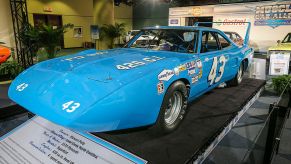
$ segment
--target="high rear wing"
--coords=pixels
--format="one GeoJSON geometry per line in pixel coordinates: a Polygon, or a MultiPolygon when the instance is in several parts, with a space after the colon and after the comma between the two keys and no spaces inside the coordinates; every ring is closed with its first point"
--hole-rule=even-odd
{"type": "Polygon", "coordinates": [[[247,28],[244,41],[243,46],[244,44],[244,46],[249,44],[249,37],[251,25],[251,22],[197,22],[193,25],[197,27],[198,27],[199,24],[206,24],[221,23],[219,24],[224,23],[246,23],[248,25],[247,28]]]}

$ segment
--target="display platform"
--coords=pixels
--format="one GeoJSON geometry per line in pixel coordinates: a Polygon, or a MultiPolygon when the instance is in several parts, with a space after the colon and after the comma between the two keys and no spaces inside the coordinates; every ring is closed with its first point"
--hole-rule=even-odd
{"type": "Polygon", "coordinates": [[[1,84],[0,87],[0,119],[3,118],[13,115],[15,115],[21,113],[26,112],[26,110],[20,106],[16,104],[16,103],[9,99],[7,93],[8,93],[8,89],[10,85],[11,84],[1,84]]]}
{"type": "Polygon", "coordinates": [[[11,100],[9,99],[7,93],[8,93],[8,89],[10,84],[1,84],[0,87],[0,108],[2,108],[16,104],[11,100]]]}
{"type": "Polygon", "coordinates": [[[244,79],[241,85],[237,87],[233,87],[221,89],[215,89],[202,96],[197,100],[191,103],[188,107],[189,112],[180,127],[172,133],[164,136],[155,136],[147,129],[137,129],[107,133],[94,133],[94,135],[102,138],[127,150],[152,163],[158,164],[163,163],[172,164],[192,162],[201,162],[217,142],[224,136],[227,131],[239,118],[250,106],[258,96],[265,84],[265,81],[253,79],[244,79]]]}

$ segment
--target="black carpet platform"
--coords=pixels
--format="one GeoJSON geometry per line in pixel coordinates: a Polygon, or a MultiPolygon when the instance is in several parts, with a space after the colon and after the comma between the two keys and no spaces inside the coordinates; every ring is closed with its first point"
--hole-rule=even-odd
{"type": "Polygon", "coordinates": [[[0,87],[0,119],[3,118],[18,114],[25,112],[26,112],[26,110],[8,98],[8,89],[10,84],[1,84],[0,87]]]}
{"type": "Polygon", "coordinates": [[[211,143],[216,135],[220,133],[223,129],[250,99],[265,85],[265,80],[245,79],[240,86],[221,89],[215,89],[202,96],[197,100],[189,104],[188,108],[189,112],[179,128],[173,133],[163,136],[153,136],[149,129],[144,129],[125,131],[110,133],[95,133],[95,135],[115,144],[129,151],[154,164],[182,164],[194,158],[210,143],[211,143]]]}

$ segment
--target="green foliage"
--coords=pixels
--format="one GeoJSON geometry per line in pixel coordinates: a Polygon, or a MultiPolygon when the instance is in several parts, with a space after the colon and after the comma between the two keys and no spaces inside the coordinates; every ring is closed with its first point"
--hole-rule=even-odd
{"type": "Polygon", "coordinates": [[[26,25],[23,29],[20,35],[24,43],[31,47],[29,48],[33,51],[35,55],[37,51],[40,47],[44,47],[47,52],[47,57],[50,59],[55,57],[57,47],[61,45],[62,38],[64,33],[67,32],[67,29],[72,28],[74,24],[67,24],[61,27],[55,28],[52,26],[43,24],[38,27],[34,27],[31,25],[26,25]]]}
{"type": "Polygon", "coordinates": [[[49,25],[42,25],[39,29],[39,41],[42,45],[40,46],[45,48],[48,54],[48,58],[50,59],[55,57],[56,52],[56,48],[61,45],[61,42],[63,34],[67,31],[68,28],[72,28],[74,26],[71,24],[67,24],[60,28],[53,28],[53,26],[49,25]]]}
{"type": "Polygon", "coordinates": [[[291,75],[284,75],[280,76],[277,77],[273,78],[272,79],[272,84],[274,88],[274,89],[278,94],[282,94],[281,93],[284,91],[285,93],[290,92],[291,90],[291,75]],[[285,89],[285,86],[286,88],[285,92],[284,90],[285,89]],[[287,88],[286,86],[287,85],[287,88]]]}
{"type": "Polygon", "coordinates": [[[24,68],[20,66],[17,62],[13,61],[6,61],[6,62],[1,64],[0,67],[0,76],[9,75],[12,80],[14,78],[24,70],[24,68]]]}
{"type": "Polygon", "coordinates": [[[38,29],[33,27],[33,26],[29,24],[25,24],[20,32],[20,38],[22,43],[31,50],[33,56],[36,56],[36,53],[40,45],[39,40],[39,33],[38,29]]]}
{"type": "Polygon", "coordinates": [[[106,38],[110,41],[109,48],[113,48],[114,46],[114,41],[115,39],[120,37],[124,35],[125,33],[125,24],[123,23],[116,23],[113,25],[109,24],[109,25],[107,24],[100,28],[101,34],[101,39],[104,40],[106,38]]]}

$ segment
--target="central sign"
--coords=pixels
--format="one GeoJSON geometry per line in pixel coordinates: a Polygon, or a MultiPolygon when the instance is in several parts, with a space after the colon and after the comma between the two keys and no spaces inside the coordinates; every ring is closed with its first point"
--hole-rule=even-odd
{"type": "Polygon", "coordinates": [[[142,164],[147,162],[140,158],[106,141],[87,133],[81,133],[75,132],[52,123],[40,117],[34,117],[16,130],[0,139],[0,164],[2,160],[5,163],[20,163],[24,164],[37,163],[46,164],[44,163],[69,164],[75,164],[79,163],[92,164],[133,164],[138,163],[142,164]]]}

